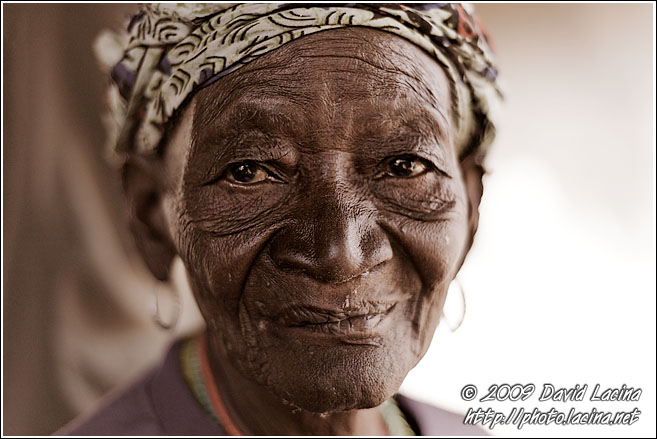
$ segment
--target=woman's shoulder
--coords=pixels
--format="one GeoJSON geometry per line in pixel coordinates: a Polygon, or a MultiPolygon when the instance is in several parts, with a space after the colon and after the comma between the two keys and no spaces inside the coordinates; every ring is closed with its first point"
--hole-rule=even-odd
{"type": "Polygon", "coordinates": [[[423,436],[427,435],[436,436],[484,436],[489,434],[479,426],[464,424],[464,416],[434,406],[408,397],[403,395],[397,394],[395,399],[414,431],[423,436]]]}
{"type": "Polygon", "coordinates": [[[163,362],[131,384],[113,392],[103,399],[99,407],[90,414],[78,418],[58,431],[53,435],[70,436],[95,436],[110,435],[114,436],[169,435],[222,435],[223,433],[217,424],[204,412],[191,393],[180,370],[179,351],[180,343],[176,343],[168,352],[163,362]]]}
{"type": "Polygon", "coordinates": [[[98,407],[90,413],[80,416],[53,434],[61,436],[132,435],[158,435],[163,433],[158,423],[151,398],[149,394],[149,390],[155,371],[153,370],[135,382],[112,392],[102,399],[98,407]]]}

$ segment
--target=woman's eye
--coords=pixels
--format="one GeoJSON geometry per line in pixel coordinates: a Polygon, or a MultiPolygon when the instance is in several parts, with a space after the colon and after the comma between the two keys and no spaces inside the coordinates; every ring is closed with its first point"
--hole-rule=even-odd
{"type": "Polygon", "coordinates": [[[383,174],[391,177],[404,178],[409,178],[421,175],[427,171],[431,166],[425,160],[415,156],[399,156],[397,157],[392,157],[384,162],[383,170],[383,174]]]}
{"type": "Polygon", "coordinates": [[[250,161],[244,161],[231,164],[226,171],[226,178],[231,182],[241,184],[252,184],[266,180],[269,175],[267,171],[255,163],[250,161]]]}

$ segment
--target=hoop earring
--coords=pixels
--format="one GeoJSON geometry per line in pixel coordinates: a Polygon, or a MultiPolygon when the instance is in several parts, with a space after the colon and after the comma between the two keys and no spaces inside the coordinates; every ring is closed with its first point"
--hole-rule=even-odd
{"type": "Polygon", "coordinates": [[[453,296],[453,291],[454,287],[459,289],[459,295],[461,302],[461,310],[459,318],[455,323],[450,321],[451,319],[447,317],[443,306],[442,316],[450,331],[454,332],[459,329],[464,319],[465,314],[466,310],[466,304],[465,293],[461,282],[458,277],[455,277],[449,287],[448,292],[448,299],[453,296]]]}
{"type": "Polygon", "coordinates": [[[160,314],[159,295],[160,285],[166,283],[156,281],[154,289],[153,299],[154,299],[152,316],[155,323],[164,330],[171,331],[177,324],[179,320],[181,311],[181,300],[178,292],[176,288],[169,288],[173,293],[174,300],[173,309],[173,315],[169,321],[164,320],[160,314]]]}

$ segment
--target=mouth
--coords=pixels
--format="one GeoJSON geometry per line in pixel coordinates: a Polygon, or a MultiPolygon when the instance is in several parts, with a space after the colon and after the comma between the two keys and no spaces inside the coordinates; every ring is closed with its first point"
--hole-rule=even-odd
{"type": "Polygon", "coordinates": [[[313,332],[319,335],[327,335],[340,338],[347,343],[370,340],[378,337],[381,324],[395,307],[396,303],[386,302],[369,302],[355,306],[338,310],[321,308],[309,306],[292,306],[285,309],[278,316],[278,321],[282,326],[294,329],[313,332]]]}

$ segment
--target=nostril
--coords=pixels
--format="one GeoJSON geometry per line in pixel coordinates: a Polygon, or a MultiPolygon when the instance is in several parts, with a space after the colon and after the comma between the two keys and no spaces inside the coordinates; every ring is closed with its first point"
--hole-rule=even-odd
{"type": "Polygon", "coordinates": [[[381,262],[362,271],[361,267],[351,267],[347,269],[338,265],[330,265],[304,257],[300,255],[296,258],[292,259],[287,257],[281,258],[273,258],[270,252],[270,258],[275,266],[284,273],[309,277],[323,283],[334,284],[338,284],[345,283],[360,277],[367,277],[384,265],[386,261],[381,262]]]}
{"type": "Polygon", "coordinates": [[[329,218],[314,218],[314,222],[295,223],[279,231],[269,244],[269,257],[273,265],[283,272],[303,274],[324,283],[343,283],[361,276],[366,276],[392,257],[392,249],[386,234],[375,224],[360,216],[355,218],[334,215],[329,218]]]}

